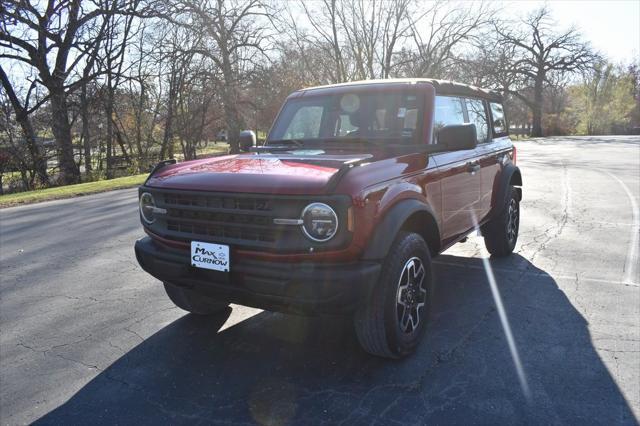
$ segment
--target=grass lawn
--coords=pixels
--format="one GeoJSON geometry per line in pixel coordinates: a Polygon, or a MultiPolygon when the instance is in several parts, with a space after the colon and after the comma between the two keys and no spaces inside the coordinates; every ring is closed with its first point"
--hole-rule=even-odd
{"type": "MultiPolygon", "coordinates": [[[[0,195],[0,208],[4,208],[24,204],[29,204],[44,201],[67,198],[119,189],[134,187],[143,183],[148,174],[137,175],[118,178],[110,180],[104,180],[32,191],[4,195],[0,195]]],[[[197,151],[198,158],[226,155],[230,149],[228,143],[211,143],[197,151]]],[[[183,156],[179,154],[175,156],[180,162],[183,156]]],[[[6,178],[10,174],[5,174],[6,178]]]]}
{"type": "MultiPolygon", "coordinates": [[[[0,195],[0,208],[4,208],[24,204],[29,204],[44,201],[67,198],[119,189],[134,187],[143,183],[148,174],[142,174],[107,180],[102,180],[98,181],[37,190],[4,195],[0,195]]],[[[224,155],[228,154],[229,146],[227,143],[211,143],[197,151],[197,157],[200,158],[224,155]]],[[[178,161],[182,161],[182,155],[177,153],[176,157],[178,161]]],[[[10,177],[10,173],[6,173],[3,177],[10,177]]]]}
{"type": "Polygon", "coordinates": [[[143,174],[112,179],[78,184],[25,192],[5,195],[0,196],[0,208],[51,200],[67,198],[125,188],[135,187],[143,183],[148,174],[143,174]]]}

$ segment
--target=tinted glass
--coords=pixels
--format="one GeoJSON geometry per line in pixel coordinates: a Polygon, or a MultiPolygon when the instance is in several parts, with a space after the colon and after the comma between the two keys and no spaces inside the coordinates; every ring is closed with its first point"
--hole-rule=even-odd
{"type": "Polygon", "coordinates": [[[292,99],[287,102],[277,119],[269,137],[269,141],[290,139],[307,140],[338,139],[347,141],[351,138],[380,139],[385,140],[420,143],[420,124],[418,119],[421,115],[423,101],[419,96],[409,93],[396,92],[386,93],[354,93],[323,95],[300,99],[292,99]]]}
{"type": "Polygon", "coordinates": [[[493,123],[492,121],[493,134],[496,136],[502,136],[507,134],[507,126],[504,111],[502,105],[497,103],[490,103],[491,112],[493,123]]]}
{"type": "Polygon", "coordinates": [[[469,122],[476,125],[477,143],[483,143],[487,141],[488,137],[488,122],[483,101],[476,99],[467,99],[466,102],[469,122]]]}
{"type": "Polygon", "coordinates": [[[323,111],[322,107],[310,105],[308,106],[303,106],[296,111],[288,124],[283,138],[288,139],[315,138],[319,136],[320,127],[323,111]]]}
{"type": "Polygon", "coordinates": [[[465,124],[462,99],[457,97],[437,96],[435,100],[435,110],[434,119],[435,117],[434,129],[436,133],[436,140],[437,138],[437,131],[447,125],[465,124]]]}

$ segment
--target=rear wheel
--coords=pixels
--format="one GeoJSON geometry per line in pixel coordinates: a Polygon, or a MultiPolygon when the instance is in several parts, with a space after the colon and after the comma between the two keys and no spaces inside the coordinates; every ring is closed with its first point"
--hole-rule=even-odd
{"type": "Polygon", "coordinates": [[[164,285],[166,293],[173,303],[180,308],[194,314],[201,315],[211,315],[219,313],[223,311],[228,307],[229,303],[218,301],[209,297],[201,295],[190,290],[165,282],[164,285]]]}
{"type": "Polygon", "coordinates": [[[510,195],[501,213],[482,227],[482,233],[484,237],[486,247],[490,254],[500,257],[506,256],[512,253],[515,248],[518,236],[520,220],[519,197],[516,188],[512,186],[510,188],[510,195]]]}
{"type": "Polygon", "coordinates": [[[358,339],[364,350],[374,355],[391,358],[400,358],[408,355],[414,351],[422,336],[429,316],[432,293],[431,259],[427,245],[421,236],[415,233],[401,232],[394,241],[384,262],[382,273],[369,298],[355,314],[354,322],[358,339]]]}

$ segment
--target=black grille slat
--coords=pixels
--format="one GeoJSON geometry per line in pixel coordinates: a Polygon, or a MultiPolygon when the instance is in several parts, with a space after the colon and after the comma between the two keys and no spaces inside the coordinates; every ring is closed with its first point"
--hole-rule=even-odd
{"type": "Polygon", "coordinates": [[[166,204],[164,205],[167,209],[171,209],[175,208],[184,211],[197,211],[217,213],[221,213],[240,214],[258,216],[266,216],[273,217],[273,211],[267,211],[236,209],[217,208],[211,207],[189,206],[183,205],[177,206],[170,204],[166,204]]]}
{"type": "Polygon", "coordinates": [[[274,242],[277,233],[271,230],[258,231],[247,228],[236,227],[213,224],[186,222],[180,222],[169,220],[167,223],[167,230],[187,234],[202,235],[212,237],[218,237],[228,239],[249,241],[270,242],[274,242]]]}
{"type": "Polygon", "coordinates": [[[243,199],[239,198],[215,196],[197,195],[187,195],[165,194],[164,200],[166,205],[184,206],[188,207],[192,206],[196,207],[205,208],[220,209],[228,211],[237,211],[241,210],[250,211],[259,211],[263,212],[272,210],[271,204],[271,200],[267,200],[252,198],[243,199]]]}
{"type": "Polygon", "coordinates": [[[168,214],[168,221],[179,223],[189,223],[195,225],[207,226],[211,225],[224,226],[238,226],[247,227],[260,230],[269,230],[274,228],[273,221],[265,217],[251,217],[243,216],[242,218],[239,216],[228,218],[231,220],[216,220],[212,217],[186,217],[176,216],[172,214],[168,214]]]}

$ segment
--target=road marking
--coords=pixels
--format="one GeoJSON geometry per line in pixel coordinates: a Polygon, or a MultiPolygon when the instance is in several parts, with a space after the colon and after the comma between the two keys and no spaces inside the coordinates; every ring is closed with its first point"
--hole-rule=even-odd
{"type": "MultiPolygon", "coordinates": [[[[543,271],[537,272],[506,268],[500,268],[492,266],[493,270],[502,273],[516,273],[536,277],[547,277],[552,279],[569,280],[576,280],[576,275],[553,275],[543,271]]],[[[640,287],[640,284],[632,282],[627,282],[612,280],[598,278],[584,277],[577,276],[580,281],[600,283],[606,284],[625,285],[629,286],[640,287]]],[[[434,260],[432,263],[436,265],[450,266],[464,269],[485,270],[483,266],[434,260]]]]}
{"type": "Polygon", "coordinates": [[[631,231],[631,241],[630,241],[624,269],[625,274],[623,280],[624,283],[632,284],[636,276],[634,271],[637,267],[638,259],[638,246],[640,238],[640,214],[638,210],[638,205],[635,198],[625,183],[618,177],[606,170],[601,170],[618,182],[626,193],[630,202],[632,210],[633,224],[631,231]]]}

